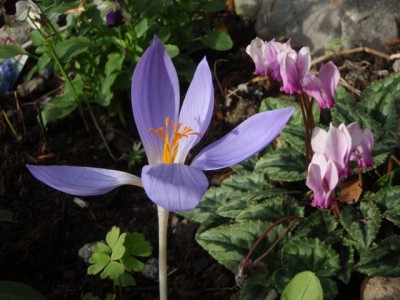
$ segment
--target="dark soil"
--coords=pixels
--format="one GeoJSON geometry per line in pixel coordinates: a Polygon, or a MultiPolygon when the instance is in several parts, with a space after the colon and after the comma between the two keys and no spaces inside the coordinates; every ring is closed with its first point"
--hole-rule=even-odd
{"type": "MultiPolygon", "coordinates": [[[[90,292],[103,298],[113,291],[112,283],[87,274],[87,265],[77,252],[84,244],[102,240],[109,229],[115,225],[126,231],[143,233],[154,247],[152,257],[157,257],[158,250],[157,213],[155,205],[149,200],[142,189],[131,187],[122,187],[104,196],[83,198],[89,205],[84,209],[73,202],[74,197],[57,191],[34,179],[26,169],[25,164],[94,166],[126,171],[139,175],[141,166],[145,164],[145,160],[129,171],[125,160],[114,162],[107,154],[87,112],[83,118],[77,113],[50,124],[46,130],[41,126],[38,117],[39,108],[45,94],[61,84],[56,77],[44,83],[44,89],[25,98],[17,99],[14,94],[1,98],[0,107],[7,115],[20,140],[15,138],[4,116],[0,114],[0,208],[13,211],[13,222],[0,222],[0,280],[19,281],[32,286],[41,292],[48,299],[81,299],[85,293],[90,292]]],[[[244,48],[254,36],[251,25],[245,25],[233,16],[229,22],[237,46],[227,54],[210,52],[209,61],[211,69],[215,66],[215,80],[216,100],[214,117],[207,134],[198,149],[223,135],[248,116],[257,112],[261,99],[278,93],[278,86],[268,80],[253,80],[253,65],[244,48]],[[236,87],[244,82],[248,88],[247,94],[236,87]]],[[[170,220],[168,247],[169,285],[169,295],[171,299],[236,299],[240,290],[235,285],[234,275],[218,263],[194,241],[194,236],[198,225],[172,213],[170,220]]],[[[131,149],[134,142],[138,140],[130,108],[128,92],[125,100],[127,121],[124,125],[116,118],[109,117],[104,109],[95,106],[95,113],[105,134],[114,133],[114,138],[109,142],[113,151],[118,157],[131,149]]],[[[137,285],[123,290],[123,299],[158,299],[158,280],[145,278],[140,272],[135,275],[137,285]]],[[[381,65],[382,60],[362,54],[357,57],[358,61],[366,60],[373,65],[379,61],[379,69],[390,69],[388,64],[381,65]]],[[[207,174],[213,183],[230,174],[229,169],[207,174]]],[[[338,66],[344,66],[344,58],[337,58],[338,66]]],[[[361,88],[363,84],[355,81],[354,85],[361,88]]]]}

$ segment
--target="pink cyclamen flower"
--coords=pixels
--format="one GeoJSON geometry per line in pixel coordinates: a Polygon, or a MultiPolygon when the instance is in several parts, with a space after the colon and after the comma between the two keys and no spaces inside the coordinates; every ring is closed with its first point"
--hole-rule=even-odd
{"type": "Polygon", "coordinates": [[[353,140],[353,151],[351,155],[350,160],[358,162],[358,168],[364,168],[372,166],[374,164],[372,158],[372,151],[374,143],[374,136],[371,130],[369,129],[362,130],[357,122],[353,122],[347,126],[347,128],[353,140]]]}
{"type": "Polygon", "coordinates": [[[265,76],[270,76],[274,79],[278,81],[282,80],[280,73],[280,66],[278,60],[278,54],[284,51],[291,49],[290,42],[288,41],[285,43],[275,42],[275,39],[273,39],[269,42],[265,42],[257,37],[247,46],[246,51],[248,55],[252,58],[255,65],[255,74],[265,76]]]}
{"type": "Polygon", "coordinates": [[[336,129],[331,123],[328,132],[318,127],[314,128],[311,140],[311,144],[313,151],[317,154],[325,155],[328,160],[332,160],[335,164],[340,178],[344,178],[350,175],[351,173],[349,166],[350,157],[353,150],[352,139],[350,134],[346,126],[342,124],[336,129]]]}
{"type": "Polygon", "coordinates": [[[325,209],[331,207],[334,200],[333,196],[334,196],[335,189],[339,181],[338,171],[335,164],[332,160],[328,160],[325,155],[319,154],[315,154],[308,168],[308,173],[307,177],[306,184],[313,192],[312,206],[325,209]]]}
{"type": "Polygon", "coordinates": [[[340,74],[338,68],[331,61],[326,64],[321,66],[318,77],[310,73],[306,75],[302,82],[302,86],[305,93],[314,98],[317,102],[320,109],[324,109],[329,108],[335,106],[334,95],[340,79],[340,74]]]}
{"type": "Polygon", "coordinates": [[[266,61],[266,46],[265,42],[261,39],[257,37],[256,38],[252,40],[250,44],[246,48],[246,52],[252,59],[255,65],[255,69],[254,74],[263,76],[267,76],[268,75],[268,71],[266,61]]]}
{"type": "Polygon", "coordinates": [[[137,65],[132,78],[132,108],[137,128],[146,152],[149,164],[143,167],[140,178],[125,172],[97,168],[65,166],[26,166],[37,179],[54,188],[70,194],[84,196],[104,194],[119,186],[127,184],[143,187],[151,201],[169,211],[181,211],[195,208],[208,188],[208,180],[202,171],[224,168],[244,160],[263,149],[278,135],[293,113],[293,107],[258,113],[243,122],[225,136],[204,148],[193,160],[189,166],[184,164],[189,151],[201,140],[210,122],[214,105],[212,78],[211,72],[205,58],[199,63],[180,110],[180,89],[177,74],[172,62],[165,48],[156,37],[152,45],[147,49],[137,65]]]}
{"type": "Polygon", "coordinates": [[[298,53],[295,50],[291,49],[282,52],[278,54],[278,58],[280,69],[280,75],[282,79],[283,85],[280,90],[289,94],[299,93],[303,93],[302,82],[306,75],[309,71],[311,63],[311,59],[310,52],[308,47],[302,47],[298,53]]]}

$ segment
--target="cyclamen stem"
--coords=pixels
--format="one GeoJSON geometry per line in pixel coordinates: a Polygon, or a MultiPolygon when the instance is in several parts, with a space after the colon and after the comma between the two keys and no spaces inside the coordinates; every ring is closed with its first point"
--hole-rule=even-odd
{"type": "Polygon", "coordinates": [[[158,214],[158,221],[159,243],[159,286],[160,300],[167,300],[168,296],[167,289],[167,243],[168,221],[169,213],[170,212],[159,206],[157,206],[158,214]]]}

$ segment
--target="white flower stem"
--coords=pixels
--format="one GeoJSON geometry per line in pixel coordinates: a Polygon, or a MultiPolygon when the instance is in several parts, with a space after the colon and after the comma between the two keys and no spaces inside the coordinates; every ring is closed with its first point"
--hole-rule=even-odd
{"type": "Polygon", "coordinates": [[[168,296],[167,289],[167,243],[168,221],[169,211],[168,211],[161,207],[157,205],[158,213],[158,221],[159,243],[159,286],[160,300],[167,300],[168,296]]]}

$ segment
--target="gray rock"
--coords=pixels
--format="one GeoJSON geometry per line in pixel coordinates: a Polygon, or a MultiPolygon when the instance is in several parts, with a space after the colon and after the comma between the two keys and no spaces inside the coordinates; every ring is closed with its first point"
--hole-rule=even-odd
{"type": "Polygon", "coordinates": [[[343,48],[348,48],[362,45],[382,50],[381,43],[397,37],[397,25],[400,15],[400,0],[394,0],[280,0],[263,0],[261,7],[256,17],[255,29],[259,37],[265,40],[285,38],[291,38],[293,47],[309,46],[313,54],[322,54],[327,47],[339,42],[343,48]],[[271,7],[272,1],[276,2],[271,7]]]}
{"type": "Polygon", "coordinates": [[[400,299],[400,278],[396,278],[382,277],[379,276],[375,277],[366,278],[363,282],[361,288],[361,300],[396,300],[400,299]]]}

